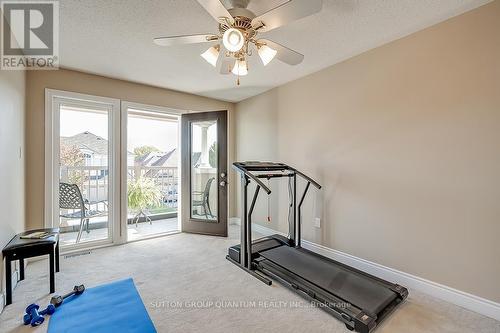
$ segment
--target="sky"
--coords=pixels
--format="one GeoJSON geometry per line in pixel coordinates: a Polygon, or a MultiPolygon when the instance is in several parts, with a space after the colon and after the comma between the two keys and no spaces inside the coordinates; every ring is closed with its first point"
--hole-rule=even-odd
{"type": "MultiPolygon", "coordinates": [[[[129,115],[128,120],[127,149],[132,152],[137,147],[146,145],[153,146],[164,152],[177,148],[178,144],[178,123],[169,121],[147,119],[129,115]]],[[[72,136],[87,131],[104,138],[108,141],[108,121],[107,112],[90,112],[70,110],[61,107],[60,118],[60,136],[72,136]]],[[[201,151],[201,131],[199,127],[195,126],[193,132],[193,151],[201,151]]],[[[216,126],[211,126],[208,131],[208,137],[209,147],[216,139],[216,126]]]]}

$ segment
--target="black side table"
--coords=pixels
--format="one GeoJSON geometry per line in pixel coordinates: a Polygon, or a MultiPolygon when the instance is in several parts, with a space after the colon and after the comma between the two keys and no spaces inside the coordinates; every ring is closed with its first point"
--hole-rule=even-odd
{"type": "Polygon", "coordinates": [[[50,229],[39,229],[27,231],[16,235],[12,239],[4,248],[2,252],[5,262],[6,267],[5,271],[6,277],[6,305],[12,304],[12,285],[11,276],[12,278],[11,265],[11,261],[19,260],[20,266],[20,280],[24,280],[24,259],[44,255],[49,255],[50,294],[55,292],[55,272],[59,272],[59,228],[54,228],[50,229]],[[50,232],[52,235],[43,239],[21,239],[20,237],[27,234],[40,231],[50,232]]]}

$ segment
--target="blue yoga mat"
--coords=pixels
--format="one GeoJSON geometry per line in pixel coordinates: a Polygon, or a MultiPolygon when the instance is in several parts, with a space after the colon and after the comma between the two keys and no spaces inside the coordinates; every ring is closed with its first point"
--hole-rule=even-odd
{"type": "Polygon", "coordinates": [[[67,298],[51,317],[48,326],[48,333],[63,333],[67,332],[76,333],[108,333],[112,332],[119,333],[133,332],[150,333],[156,333],[156,330],[149,316],[132,279],[128,278],[123,280],[88,289],[82,294],[78,296],[67,298]]]}

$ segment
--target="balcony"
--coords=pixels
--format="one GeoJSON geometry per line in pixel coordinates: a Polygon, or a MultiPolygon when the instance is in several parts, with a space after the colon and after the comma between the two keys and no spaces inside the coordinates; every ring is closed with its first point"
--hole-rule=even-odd
{"type": "MultiPolygon", "coordinates": [[[[129,166],[127,172],[127,181],[134,181],[141,177],[146,180],[151,181],[161,194],[161,201],[153,208],[149,208],[144,211],[145,215],[137,216],[137,212],[129,211],[127,217],[128,241],[163,233],[174,232],[178,230],[177,214],[178,202],[178,171],[177,167],[149,166],[129,166]]],[[[61,166],[60,181],[73,184],[77,184],[88,209],[94,212],[99,212],[98,216],[89,219],[88,228],[85,224],[80,242],[84,242],[107,239],[109,231],[109,222],[108,218],[109,206],[108,192],[109,186],[109,174],[108,167],[96,166],[61,166]]],[[[75,244],[80,226],[81,218],[60,218],[61,245],[70,245],[75,244]]],[[[70,214],[79,210],[61,209],[61,213],[70,214]]]]}

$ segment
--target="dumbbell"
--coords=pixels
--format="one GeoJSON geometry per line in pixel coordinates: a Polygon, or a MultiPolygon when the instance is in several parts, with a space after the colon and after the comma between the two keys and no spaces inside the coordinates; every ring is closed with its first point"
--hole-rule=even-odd
{"type": "Polygon", "coordinates": [[[53,297],[51,299],[50,303],[56,307],[59,307],[64,301],[67,298],[74,295],[78,295],[82,294],[85,290],[85,289],[84,285],[80,285],[78,286],[74,286],[73,291],[70,292],[62,296],[56,295],[53,297]]]}
{"type": "Polygon", "coordinates": [[[47,308],[41,311],[38,311],[39,307],[37,304],[30,304],[26,309],[26,313],[23,318],[23,321],[25,325],[32,324],[30,325],[34,327],[39,325],[43,323],[44,321],[44,316],[47,315],[52,315],[55,311],[56,310],[54,305],[50,304],[47,307],[47,308]]]}

